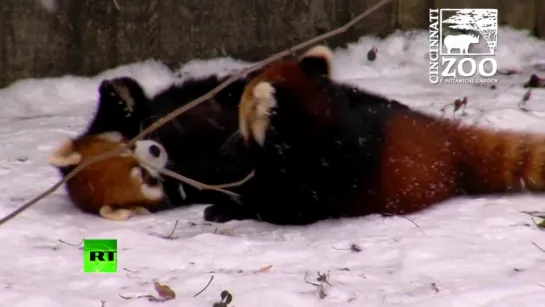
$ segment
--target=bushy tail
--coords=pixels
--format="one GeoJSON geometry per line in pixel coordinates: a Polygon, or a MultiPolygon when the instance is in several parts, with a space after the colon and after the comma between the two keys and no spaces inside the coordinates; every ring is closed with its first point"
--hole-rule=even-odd
{"type": "Polygon", "coordinates": [[[469,194],[518,192],[529,191],[545,191],[545,135],[520,132],[504,131],[495,131],[474,127],[459,127],[459,132],[456,137],[461,151],[461,180],[464,191],[469,194]]]}

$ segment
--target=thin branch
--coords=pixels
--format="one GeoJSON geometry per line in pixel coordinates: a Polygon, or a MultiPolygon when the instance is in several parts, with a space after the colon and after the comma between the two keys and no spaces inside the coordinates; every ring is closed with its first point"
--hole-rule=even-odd
{"type": "Polygon", "coordinates": [[[246,177],[241,180],[234,182],[226,184],[216,185],[210,185],[210,186],[215,188],[222,189],[236,187],[240,186],[245,183],[253,177],[254,177],[255,173],[256,172],[252,170],[246,177]]]}
{"type": "Polygon", "coordinates": [[[212,275],[209,281],[205,287],[197,293],[194,295],[192,296],[195,297],[196,297],[206,290],[209,286],[213,280],[214,279],[214,275],[212,275]]]}
{"type": "Polygon", "coordinates": [[[132,155],[136,158],[143,164],[152,168],[156,170],[160,173],[168,176],[178,180],[184,183],[186,183],[200,190],[213,190],[224,193],[231,196],[235,196],[236,197],[241,195],[221,188],[221,186],[235,186],[240,185],[251,178],[253,176],[253,172],[248,175],[243,179],[239,181],[231,183],[220,185],[220,187],[213,185],[209,185],[192,179],[167,169],[158,169],[153,166],[145,161],[139,159],[134,155],[132,155]]]}
{"type": "Polygon", "coordinates": [[[173,235],[177,228],[179,222],[177,219],[171,231],[168,235],[155,235],[158,237],[165,239],[176,239],[179,237],[173,236],[173,235]]]}
{"type": "Polygon", "coordinates": [[[336,36],[345,32],[366,17],[386,4],[394,0],[382,0],[354,18],[346,24],[340,27],[311,39],[278,53],[236,73],[206,94],[203,95],[161,118],[142,131],[122,148],[87,158],[73,170],[51,187],[1,219],[0,220],[0,226],[12,219],[27,209],[31,206],[54,192],[69,180],[79,173],[81,170],[90,165],[115,156],[121,153],[128,148],[144,137],[185,112],[203,102],[213,98],[218,93],[241,77],[260,68],[295,52],[329,38],[336,36]]]}
{"type": "Polygon", "coordinates": [[[75,247],[80,247],[84,242],[84,240],[81,240],[81,242],[77,244],[70,243],[65,241],[61,239],[58,239],[59,242],[64,244],[67,245],[75,247]]]}
{"type": "Polygon", "coordinates": [[[545,253],[545,249],[544,249],[534,242],[531,243],[538,248],[540,250],[545,253]]]}
{"type": "Polygon", "coordinates": [[[383,212],[382,214],[384,215],[397,217],[405,219],[414,225],[422,234],[426,235],[426,234],[421,228],[418,224],[411,219],[405,216],[401,215],[394,214],[383,212]]]}

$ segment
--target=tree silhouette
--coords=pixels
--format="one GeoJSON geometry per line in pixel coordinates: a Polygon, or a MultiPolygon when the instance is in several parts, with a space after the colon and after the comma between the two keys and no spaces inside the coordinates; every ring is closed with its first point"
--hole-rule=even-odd
{"type": "Polygon", "coordinates": [[[493,54],[494,50],[497,46],[497,31],[498,9],[458,9],[454,15],[442,21],[442,23],[449,24],[449,28],[453,29],[468,30],[478,31],[485,39],[490,50],[490,53],[493,54]]]}

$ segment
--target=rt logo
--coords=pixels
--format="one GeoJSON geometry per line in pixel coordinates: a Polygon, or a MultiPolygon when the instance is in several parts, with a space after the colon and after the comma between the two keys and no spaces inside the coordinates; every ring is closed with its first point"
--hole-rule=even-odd
{"type": "Polygon", "coordinates": [[[429,14],[430,25],[429,30],[429,81],[434,84],[441,83],[497,83],[496,79],[489,78],[496,74],[498,66],[495,56],[495,51],[497,47],[498,9],[430,9],[429,14]],[[470,52],[472,45],[476,46],[483,42],[486,50],[479,52],[470,52]],[[464,31],[464,33],[456,33],[455,30],[464,31]]]}
{"type": "Polygon", "coordinates": [[[117,240],[105,239],[84,239],[84,273],[113,273],[117,272],[117,240]]]}

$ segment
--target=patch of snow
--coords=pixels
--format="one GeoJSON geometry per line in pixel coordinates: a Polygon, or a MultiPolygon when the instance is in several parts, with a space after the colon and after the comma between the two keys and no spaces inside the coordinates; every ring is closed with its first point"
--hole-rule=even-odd
{"type": "MultiPolygon", "coordinates": [[[[545,237],[528,216],[519,211],[544,210],[544,196],[524,195],[504,197],[458,198],[405,218],[372,216],[334,221],[323,221],[306,227],[284,227],[250,221],[235,221],[224,224],[202,223],[202,205],[173,210],[150,216],[139,216],[127,222],[114,222],[81,213],[70,204],[63,189],[59,190],[0,228],[0,260],[0,306],[22,307],[99,306],[136,307],[154,305],[145,299],[125,300],[118,295],[154,294],[153,279],[166,284],[176,292],[177,298],[161,306],[210,306],[220,300],[220,292],[225,289],[234,295],[230,306],[242,307],[269,306],[281,307],[296,306],[449,306],[472,307],[540,306],[545,298],[545,253],[536,246],[545,247],[545,237]],[[83,253],[76,245],[85,238],[116,238],[119,246],[119,272],[115,274],[84,274],[82,265],[83,253]],[[304,281],[316,283],[317,271],[330,273],[326,297],[320,300],[316,286],[304,281]],[[178,225],[170,239],[158,237],[170,233],[177,220],[178,225]],[[193,298],[207,284],[212,274],[215,278],[203,293],[193,298]],[[352,244],[359,245],[361,252],[349,251],[352,244]]],[[[532,65],[545,59],[545,42],[529,37],[526,32],[503,28],[499,32],[498,62],[500,66],[521,70],[521,75],[501,76],[496,90],[467,84],[428,84],[427,32],[396,33],[383,40],[365,36],[345,49],[335,49],[334,74],[336,78],[392,97],[431,114],[441,115],[441,107],[464,95],[470,100],[463,121],[495,128],[545,132],[545,90],[533,90],[532,99],[525,105],[531,112],[523,112],[515,107],[525,92],[521,85],[535,70],[532,65]],[[376,61],[368,62],[365,55],[372,46],[379,48],[376,61]]],[[[93,77],[67,76],[55,78],[21,80],[0,91],[0,145],[0,214],[5,215],[56,182],[60,176],[46,162],[47,154],[65,138],[84,128],[96,103],[98,84],[102,79],[128,75],[140,81],[150,96],[181,77],[214,73],[223,74],[250,64],[236,59],[222,58],[209,61],[192,60],[175,73],[159,62],[151,60],[115,68],[93,77]]],[[[459,116],[449,111],[442,116],[459,116]]]]}

